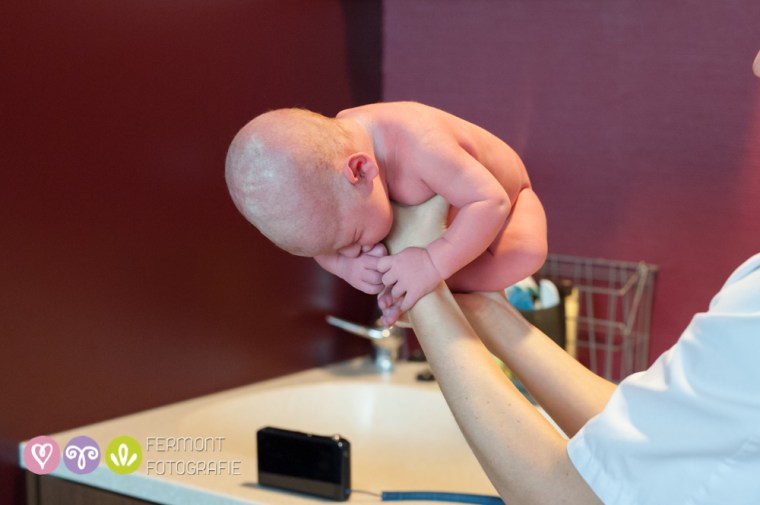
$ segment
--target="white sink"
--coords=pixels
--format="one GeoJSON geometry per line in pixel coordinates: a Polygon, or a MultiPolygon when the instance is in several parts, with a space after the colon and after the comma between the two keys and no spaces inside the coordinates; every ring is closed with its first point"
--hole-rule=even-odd
{"type": "Polygon", "coordinates": [[[269,426],[324,435],[339,434],[351,442],[353,503],[378,503],[380,498],[371,494],[386,491],[431,491],[491,494],[495,491],[467,445],[435,382],[418,382],[415,377],[428,366],[423,363],[400,363],[392,374],[378,374],[368,360],[359,359],[323,368],[318,368],[51,435],[62,448],[75,436],[85,435],[95,439],[102,449],[117,436],[130,435],[143,447],[142,465],[133,474],[117,475],[108,469],[104,462],[91,474],[77,475],[61,464],[51,475],[159,503],[174,504],[246,504],[315,505],[326,500],[261,487],[257,484],[256,431],[269,426]],[[155,470],[173,461],[182,463],[223,461],[238,471],[216,475],[162,472],[155,470]],[[174,437],[222,441],[201,451],[161,451],[159,442],[174,437]]]}
{"type": "Polygon", "coordinates": [[[389,490],[425,490],[479,493],[495,493],[464,439],[439,390],[427,383],[419,386],[369,382],[359,379],[348,382],[329,382],[279,387],[224,401],[189,414],[179,425],[182,433],[224,433],[229,446],[234,447],[248,460],[256,459],[255,432],[261,427],[270,426],[324,435],[339,434],[351,442],[352,472],[352,485],[354,489],[377,492],[389,490]]]}

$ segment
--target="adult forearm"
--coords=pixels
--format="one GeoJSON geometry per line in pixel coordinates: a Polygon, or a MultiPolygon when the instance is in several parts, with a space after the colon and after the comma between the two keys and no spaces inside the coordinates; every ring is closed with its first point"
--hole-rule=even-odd
{"type": "Polygon", "coordinates": [[[457,299],[469,321],[490,351],[504,362],[568,436],[572,436],[591,418],[603,409],[616,386],[588,370],[544,334],[525,320],[500,294],[474,294],[470,295],[457,295],[457,299]]]}
{"type": "Polygon", "coordinates": [[[441,284],[437,289],[420,300],[410,312],[412,323],[446,399],[464,434],[492,482],[507,503],[597,503],[595,496],[575,470],[566,453],[565,441],[548,422],[506,378],[472,328],[445,285],[441,284]]]}

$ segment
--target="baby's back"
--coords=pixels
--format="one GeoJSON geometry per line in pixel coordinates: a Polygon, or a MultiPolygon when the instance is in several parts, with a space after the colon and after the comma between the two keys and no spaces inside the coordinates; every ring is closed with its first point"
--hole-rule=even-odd
{"type": "Polygon", "coordinates": [[[337,116],[343,118],[357,117],[372,125],[373,134],[379,133],[393,145],[387,149],[392,151],[392,156],[388,156],[384,168],[386,175],[391,199],[403,204],[418,204],[433,196],[433,191],[418,177],[423,171],[419,165],[424,163],[426,152],[450,152],[452,148],[460,148],[491,172],[504,188],[513,203],[522,188],[530,186],[528,175],[519,157],[505,142],[481,127],[439,109],[414,102],[391,102],[367,105],[343,111],[337,116]]]}

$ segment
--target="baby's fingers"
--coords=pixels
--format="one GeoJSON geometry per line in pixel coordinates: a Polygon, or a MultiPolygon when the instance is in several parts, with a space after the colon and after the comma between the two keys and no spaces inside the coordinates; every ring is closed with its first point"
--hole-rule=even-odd
{"type": "Polygon", "coordinates": [[[401,283],[397,282],[396,282],[391,289],[391,294],[393,295],[394,299],[398,300],[405,296],[406,292],[406,286],[401,283]]]}
{"type": "Polygon", "coordinates": [[[390,289],[385,288],[378,297],[378,305],[381,310],[384,310],[393,305],[395,301],[391,293],[390,289]]]}
{"type": "Polygon", "coordinates": [[[383,311],[383,315],[381,317],[381,322],[383,325],[388,327],[391,326],[397,322],[402,313],[398,305],[394,305],[383,311]]]}
{"type": "MultiPolygon", "coordinates": [[[[387,256],[388,253],[386,247],[381,243],[379,243],[365,251],[363,247],[363,253],[370,256],[378,257],[382,257],[387,256]]],[[[369,246],[364,246],[367,247],[369,246]]]]}
{"type": "Polygon", "coordinates": [[[384,286],[383,280],[383,274],[378,271],[370,269],[365,269],[363,272],[362,279],[364,282],[375,285],[384,286]]]}
{"type": "Polygon", "coordinates": [[[420,298],[418,295],[411,295],[407,292],[400,304],[400,308],[401,312],[405,312],[411,309],[414,305],[420,298]]]}
{"type": "Polygon", "coordinates": [[[382,285],[376,285],[366,284],[362,290],[364,292],[367,294],[374,295],[378,294],[383,290],[384,286],[382,285]]]}
{"type": "Polygon", "coordinates": [[[382,283],[387,287],[393,286],[398,283],[398,276],[394,269],[382,274],[382,283]]]}
{"type": "Polygon", "coordinates": [[[392,256],[383,256],[378,259],[377,266],[378,271],[385,273],[392,269],[393,263],[392,256]]]}

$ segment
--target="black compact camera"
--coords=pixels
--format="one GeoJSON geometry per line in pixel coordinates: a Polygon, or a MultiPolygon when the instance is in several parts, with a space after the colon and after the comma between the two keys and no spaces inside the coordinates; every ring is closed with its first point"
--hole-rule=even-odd
{"type": "Polygon", "coordinates": [[[350,443],[345,439],[337,435],[331,436],[323,436],[265,426],[257,432],[258,481],[260,485],[308,494],[339,501],[347,501],[351,492],[350,463],[350,443]]]}

